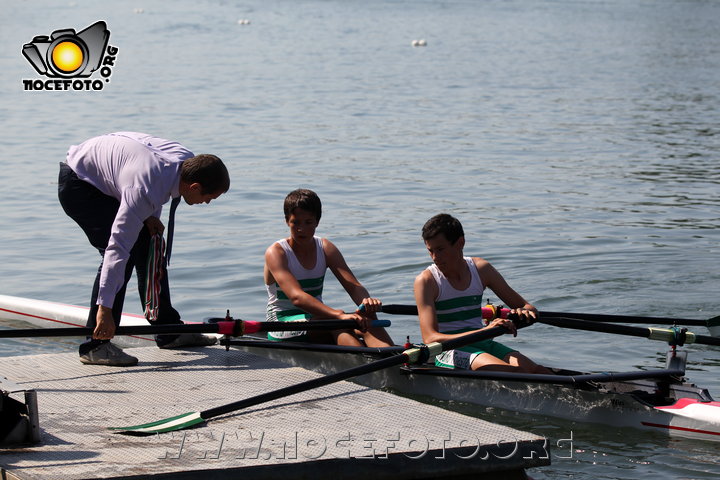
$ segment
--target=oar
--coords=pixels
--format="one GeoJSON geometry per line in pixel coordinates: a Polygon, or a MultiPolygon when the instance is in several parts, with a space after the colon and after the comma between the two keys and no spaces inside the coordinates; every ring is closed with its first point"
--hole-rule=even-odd
{"type": "Polygon", "coordinates": [[[541,310],[541,315],[553,317],[561,317],[600,322],[611,323],[661,324],[673,324],[689,326],[699,326],[708,327],[716,325],[720,325],[720,316],[705,320],[661,317],[621,315],[612,315],[583,313],[556,312],[541,310]]]}
{"type": "MultiPolygon", "coordinates": [[[[598,322],[613,323],[659,324],[672,324],[690,326],[700,326],[707,327],[711,332],[714,337],[720,335],[720,315],[707,320],[660,317],[649,317],[625,315],[592,314],[588,313],[557,312],[541,310],[540,313],[542,316],[571,318],[598,322]]],[[[387,314],[408,315],[410,316],[417,315],[417,307],[413,305],[388,304],[382,306],[382,312],[387,314]]],[[[483,307],[483,317],[485,318],[492,313],[492,310],[485,311],[487,307],[483,307]]],[[[508,309],[502,309],[503,314],[508,309]]]]}
{"type": "Polygon", "coordinates": [[[669,329],[610,324],[570,318],[545,316],[547,315],[541,312],[537,322],[565,328],[608,333],[647,338],[653,340],[665,341],[673,345],[680,345],[692,343],[720,346],[720,338],[699,335],[677,329],[669,329]]]}
{"type": "MultiPolygon", "coordinates": [[[[464,346],[471,343],[499,336],[510,331],[504,327],[499,326],[480,331],[443,342],[436,342],[420,347],[414,347],[407,349],[401,353],[363,365],[318,378],[303,382],[249,398],[199,412],[192,412],[153,422],[129,427],[112,427],[109,429],[122,433],[141,435],[154,434],[180,430],[202,423],[211,418],[320,387],[365,374],[406,363],[419,363],[444,351],[464,346]]],[[[529,324],[515,320],[518,329],[529,324]]]]}
{"type": "MultiPolygon", "coordinates": [[[[154,325],[121,326],[116,329],[116,335],[145,335],[168,334],[201,333],[214,333],[231,336],[240,336],[252,333],[274,331],[287,331],[325,329],[341,329],[358,327],[354,320],[331,320],[284,322],[263,322],[243,320],[228,320],[223,318],[213,323],[154,325]]],[[[0,338],[51,337],[75,336],[80,337],[92,335],[93,329],[89,327],[65,327],[61,328],[15,329],[0,330],[0,338]]],[[[391,322],[387,320],[374,320],[372,326],[385,327],[390,326],[391,322]]]]}

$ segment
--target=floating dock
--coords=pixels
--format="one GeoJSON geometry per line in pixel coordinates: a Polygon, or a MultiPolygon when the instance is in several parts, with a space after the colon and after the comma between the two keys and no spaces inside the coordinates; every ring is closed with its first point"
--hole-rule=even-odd
{"type": "Polygon", "coordinates": [[[309,478],[378,479],[460,478],[480,475],[484,478],[525,479],[525,469],[550,464],[547,441],[541,437],[344,381],[215,418],[196,428],[146,437],[129,436],[108,431],[106,427],[136,425],[218,406],[314,378],[319,374],[240,351],[217,346],[196,349],[164,350],[153,347],[127,349],[141,360],[138,366],[125,368],[81,365],[76,353],[53,354],[0,358],[0,374],[23,388],[36,391],[40,431],[40,443],[0,448],[0,479],[110,478],[117,479],[189,479],[204,475],[214,478],[293,479],[309,478]]]}

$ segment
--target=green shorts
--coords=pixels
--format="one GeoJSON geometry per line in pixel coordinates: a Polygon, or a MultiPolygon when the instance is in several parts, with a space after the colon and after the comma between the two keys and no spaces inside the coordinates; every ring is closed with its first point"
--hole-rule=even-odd
{"type": "MultiPolygon", "coordinates": [[[[299,330],[297,331],[288,331],[268,332],[267,335],[268,340],[277,341],[292,341],[307,342],[309,339],[306,331],[299,330]]],[[[292,320],[286,320],[299,322],[303,320],[307,321],[311,318],[311,314],[307,313],[307,314],[293,316],[292,320]]],[[[268,318],[269,321],[282,321],[280,320],[271,320],[268,318]]]]}
{"type": "Polygon", "coordinates": [[[439,367],[449,368],[470,369],[472,363],[479,354],[488,353],[501,360],[503,360],[508,354],[517,351],[493,340],[484,340],[486,341],[477,342],[461,348],[443,352],[435,357],[435,365],[439,367]]]}

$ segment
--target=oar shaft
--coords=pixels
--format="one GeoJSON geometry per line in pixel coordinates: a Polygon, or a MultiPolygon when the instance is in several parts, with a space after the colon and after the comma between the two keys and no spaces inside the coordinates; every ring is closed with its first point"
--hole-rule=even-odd
{"type": "MultiPolygon", "coordinates": [[[[560,317],[550,317],[541,314],[538,322],[560,327],[581,330],[633,336],[669,342],[675,341],[675,334],[674,330],[612,324],[560,317]]],[[[697,335],[691,332],[686,332],[685,344],[693,343],[720,346],[720,338],[713,337],[709,336],[697,335]]]]}
{"type": "MultiPolygon", "coordinates": [[[[151,434],[179,430],[199,423],[210,418],[278,399],[347,379],[405,363],[415,363],[420,362],[447,349],[454,348],[474,342],[497,336],[508,331],[505,327],[494,327],[469,334],[450,341],[439,343],[434,343],[421,347],[412,347],[398,354],[363,365],[280,389],[206,410],[202,412],[193,412],[164,420],[129,427],[111,428],[119,432],[138,434],[151,434]]],[[[518,325],[518,329],[526,325],[518,325]]]]}
{"type": "Polygon", "coordinates": [[[591,321],[611,323],[625,323],[648,324],[673,324],[691,326],[707,326],[707,320],[690,319],[659,317],[643,317],[627,315],[612,315],[584,313],[556,312],[542,310],[539,314],[551,317],[565,317],[591,321]]]}
{"type": "MultiPolygon", "coordinates": [[[[241,409],[246,408],[309,390],[354,377],[405,363],[410,363],[422,359],[421,348],[413,347],[399,354],[363,365],[311,380],[269,392],[253,397],[203,411],[199,414],[202,418],[207,419],[241,409]]],[[[483,330],[440,343],[435,343],[427,345],[431,355],[479,341],[498,336],[508,332],[505,327],[500,326],[483,330]]]]}
{"type": "MultiPolygon", "coordinates": [[[[121,326],[116,329],[115,335],[141,335],[195,333],[217,333],[219,328],[217,325],[201,324],[172,324],[170,325],[153,325],[121,326]]],[[[17,329],[0,330],[0,338],[46,337],[78,337],[91,336],[94,329],[87,327],[63,327],[61,328],[17,329]]]]}
{"type": "Polygon", "coordinates": [[[383,313],[401,315],[415,316],[418,315],[418,310],[416,305],[386,304],[388,305],[382,304],[381,310],[383,313]]]}
{"type": "MultiPolygon", "coordinates": [[[[326,329],[333,330],[337,329],[358,328],[357,322],[350,320],[324,320],[300,322],[265,322],[218,319],[212,323],[153,325],[121,326],[116,329],[115,335],[147,335],[197,333],[216,333],[224,335],[239,336],[248,333],[275,331],[288,331],[326,329]]],[[[55,337],[85,337],[93,335],[93,329],[88,327],[63,327],[59,328],[16,329],[0,330],[0,338],[55,337]]],[[[385,327],[390,326],[390,322],[386,320],[374,320],[372,326],[377,327],[385,327]]]]}
{"type": "Polygon", "coordinates": [[[398,355],[379,360],[374,362],[349,369],[333,374],[303,382],[225,405],[206,410],[200,413],[202,418],[207,419],[231,412],[289,396],[295,394],[368,373],[381,369],[402,364],[406,362],[407,356],[403,353],[398,355]]]}
{"type": "Polygon", "coordinates": [[[621,325],[598,323],[570,318],[546,316],[542,313],[538,322],[564,328],[568,328],[589,331],[617,334],[647,338],[650,336],[650,329],[646,327],[640,327],[621,325]]]}
{"type": "MultiPolygon", "coordinates": [[[[550,317],[560,317],[578,319],[597,322],[614,323],[625,323],[648,324],[658,325],[659,324],[673,324],[689,326],[700,326],[707,327],[711,326],[714,319],[706,320],[693,319],[644,316],[618,315],[565,312],[558,312],[541,310],[539,315],[550,317]]],[[[414,316],[418,314],[417,306],[413,305],[390,304],[382,306],[382,312],[388,314],[405,315],[414,316]]],[[[487,307],[483,307],[483,318],[492,318],[492,310],[487,307]]],[[[507,309],[500,309],[503,319],[509,310],[507,309]]]]}
{"type": "MultiPolygon", "coordinates": [[[[358,324],[353,320],[329,320],[300,321],[292,322],[266,322],[244,321],[244,333],[287,331],[316,330],[324,330],[351,329],[358,328],[358,324]]],[[[389,327],[392,323],[387,320],[372,320],[372,327],[389,327]]],[[[217,323],[223,323],[222,321],[217,323]]]]}

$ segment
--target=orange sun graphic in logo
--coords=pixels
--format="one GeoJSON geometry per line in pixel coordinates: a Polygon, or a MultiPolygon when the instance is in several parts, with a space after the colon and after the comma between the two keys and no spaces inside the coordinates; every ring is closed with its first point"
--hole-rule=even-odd
{"type": "Polygon", "coordinates": [[[80,47],[76,43],[69,41],[64,41],[55,46],[52,53],[52,61],[55,66],[64,72],[74,72],[83,65],[83,53],[80,47]]]}

